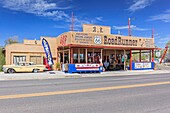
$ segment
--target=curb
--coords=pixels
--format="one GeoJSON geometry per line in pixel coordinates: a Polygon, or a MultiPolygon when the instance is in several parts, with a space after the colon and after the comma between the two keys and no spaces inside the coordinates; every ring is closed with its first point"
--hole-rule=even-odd
{"type": "Polygon", "coordinates": [[[90,74],[79,74],[75,73],[71,74],[59,72],[53,72],[52,74],[50,73],[40,73],[35,76],[33,75],[35,74],[31,74],[26,76],[23,75],[22,77],[22,74],[17,74],[19,75],[12,76],[12,74],[8,74],[1,76],[0,77],[0,81],[4,81],[17,80],[40,80],[51,79],[55,79],[72,78],[85,78],[89,77],[87,78],[98,77],[112,77],[116,76],[114,77],[123,76],[134,76],[132,75],[136,76],[145,75],[162,74],[170,74],[170,71],[165,71],[153,70],[155,71],[151,70],[153,71],[129,71],[113,72],[106,72],[98,73],[94,74],[96,73],[90,74]]]}

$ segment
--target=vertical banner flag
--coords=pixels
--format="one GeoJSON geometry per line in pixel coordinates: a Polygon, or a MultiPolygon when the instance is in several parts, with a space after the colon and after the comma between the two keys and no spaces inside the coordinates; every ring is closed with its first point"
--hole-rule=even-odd
{"type": "Polygon", "coordinates": [[[54,64],[53,62],[52,55],[51,50],[50,52],[50,47],[46,39],[43,38],[42,40],[42,44],[44,48],[45,54],[46,52],[47,61],[50,66],[54,64]]]}

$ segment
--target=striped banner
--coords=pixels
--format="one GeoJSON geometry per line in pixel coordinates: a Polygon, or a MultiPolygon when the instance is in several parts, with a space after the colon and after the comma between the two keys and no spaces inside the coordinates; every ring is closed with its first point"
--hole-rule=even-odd
{"type": "Polygon", "coordinates": [[[42,40],[42,44],[44,48],[44,52],[45,51],[48,63],[50,66],[54,64],[53,62],[52,55],[49,44],[48,44],[47,40],[43,38],[42,40]]]}
{"type": "Polygon", "coordinates": [[[92,71],[99,70],[100,64],[75,64],[75,66],[78,71],[83,70],[85,71],[86,70],[92,71]]]}

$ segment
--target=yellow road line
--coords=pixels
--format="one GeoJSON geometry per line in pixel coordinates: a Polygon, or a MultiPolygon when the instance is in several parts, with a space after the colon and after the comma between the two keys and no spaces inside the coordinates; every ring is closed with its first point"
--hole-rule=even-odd
{"type": "Polygon", "coordinates": [[[151,86],[162,85],[166,85],[170,84],[170,81],[166,81],[168,82],[157,82],[153,83],[139,84],[130,85],[122,86],[113,86],[109,87],[93,88],[84,89],[74,90],[61,91],[51,92],[46,92],[38,93],[24,94],[8,95],[6,95],[0,96],[0,99],[12,99],[21,98],[36,97],[43,96],[58,95],[67,94],[80,93],[89,92],[100,91],[111,90],[122,89],[131,88],[144,87],[151,86]]]}

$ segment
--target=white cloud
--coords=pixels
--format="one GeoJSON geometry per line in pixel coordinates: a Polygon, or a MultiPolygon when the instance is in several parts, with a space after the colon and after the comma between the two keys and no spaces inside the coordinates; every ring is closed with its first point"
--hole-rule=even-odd
{"type": "MultiPolygon", "coordinates": [[[[82,31],[82,25],[85,24],[98,24],[96,23],[100,22],[97,18],[96,20],[97,17],[92,19],[90,18],[84,18],[75,16],[74,19],[74,31],[82,31]]],[[[70,29],[71,27],[71,18],[67,20],[68,21],[65,21],[69,23],[65,23],[62,25],[56,25],[52,27],[55,28],[61,28],[70,29]]]]}
{"type": "MultiPolygon", "coordinates": [[[[16,0],[0,0],[0,5],[5,8],[16,11],[19,11],[36,15],[36,16],[40,16],[49,18],[55,20],[61,20],[65,22],[64,25],[65,27],[70,28],[70,26],[71,25],[67,24],[71,22],[71,14],[68,14],[64,11],[62,10],[67,10],[73,7],[71,6],[63,6],[63,4],[61,4],[65,1],[63,1],[48,2],[53,0],[50,0],[16,0]]],[[[74,27],[76,30],[80,30],[82,28],[82,24],[93,24],[99,22],[97,21],[102,21],[103,17],[99,16],[92,19],[90,18],[79,17],[75,16],[74,19],[74,27]]],[[[65,28],[62,26],[53,26],[53,28],[65,28]]],[[[67,0],[67,2],[72,2],[72,0],[67,0]]]]}
{"type": "Polygon", "coordinates": [[[67,29],[69,25],[54,25],[53,28],[66,29],[67,29]]]}
{"type": "Polygon", "coordinates": [[[156,0],[133,0],[133,4],[127,9],[131,12],[134,12],[138,10],[143,9],[148,6],[151,5],[152,2],[156,0]]]}
{"type": "Polygon", "coordinates": [[[136,27],[131,29],[134,29],[132,30],[141,31],[149,31],[151,29],[144,28],[140,28],[136,27]]]}
{"type": "Polygon", "coordinates": [[[158,34],[157,32],[154,36],[155,44],[158,45],[160,46],[158,47],[165,48],[166,43],[169,41],[170,41],[170,35],[158,34]]]}
{"type": "Polygon", "coordinates": [[[160,44],[164,44],[165,46],[165,42],[163,41],[159,41],[156,43],[160,44]]]}
{"type": "MultiPolygon", "coordinates": [[[[141,28],[140,28],[134,25],[132,25],[129,27],[133,30],[140,31],[147,31],[151,29],[141,28]]],[[[128,29],[129,26],[127,25],[125,26],[113,26],[113,28],[117,30],[121,30],[128,29]]]]}
{"type": "MultiPolygon", "coordinates": [[[[119,30],[128,29],[128,25],[126,26],[113,26],[113,28],[119,30]]],[[[137,26],[132,25],[129,27],[133,28],[137,26]]]]}
{"type": "MultiPolygon", "coordinates": [[[[74,19],[74,30],[76,31],[80,31],[82,27],[83,24],[96,24],[101,21],[102,21],[103,17],[96,17],[92,19],[90,18],[79,17],[75,16],[74,19]]],[[[71,20],[70,21],[71,23],[71,20]]]]}
{"type": "Polygon", "coordinates": [[[3,0],[5,1],[1,1],[2,7],[12,10],[26,12],[24,13],[29,13],[39,16],[50,17],[56,20],[67,19],[68,19],[69,16],[64,11],[60,11],[60,10],[69,9],[71,8],[71,6],[61,7],[59,6],[60,4],[56,2],[47,2],[47,0],[3,0]]]}
{"type": "Polygon", "coordinates": [[[170,42],[170,35],[165,35],[167,36],[160,36],[155,38],[155,43],[158,45],[160,46],[158,47],[165,48],[166,45],[169,40],[170,42]]]}
{"type": "Polygon", "coordinates": [[[164,37],[166,38],[161,38],[158,40],[162,41],[166,41],[170,40],[170,37],[164,37]]]}
{"type": "Polygon", "coordinates": [[[157,20],[165,22],[170,22],[170,10],[166,10],[164,13],[153,16],[150,17],[149,21],[153,21],[157,20]]]}
{"type": "Polygon", "coordinates": [[[159,41],[169,41],[170,39],[170,35],[167,35],[163,37],[159,37],[159,41]]]}
{"type": "Polygon", "coordinates": [[[158,37],[160,35],[157,33],[153,35],[155,36],[153,37],[158,37]]]}
{"type": "Polygon", "coordinates": [[[96,17],[96,20],[101,21],[103,21],[103,17],[96,17]]]}

